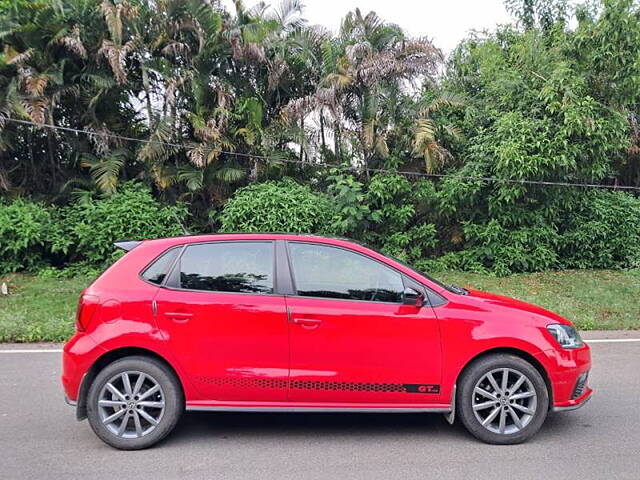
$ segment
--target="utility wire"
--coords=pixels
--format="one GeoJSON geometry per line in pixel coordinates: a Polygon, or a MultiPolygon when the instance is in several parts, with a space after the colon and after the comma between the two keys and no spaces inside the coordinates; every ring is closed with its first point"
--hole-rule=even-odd
{"type": "MultiPolygon", "coordinates": [[[[628,186],[610,185],[586,183],[558,182],[521,179],[512,179],[491,177],[473,176],[404,171],[398,171],[376,168],[369,168],[368,172],[428,178],[447,178],[468,181],[476,181],[488,183],[500,183],[567,187],[617,190],[640,191],[640,186],[628,186]]],[[[186,150],[187,145],[169,142],[134,138],[111,133],[99,133],[86,130],[49,124],[10,118],[5,118],[4,121],[30,126],[45,128],[92,136],[106,137],[124,141],[129,141],[147,144],[163,145],[186,150]]],[[[311,162],[268,156],[219,150],[219,154],[232,155],[237,157],[268,162],[280,162],[312,167],[347,169],[351,171],[358,171],[360,167],[352,166],[339,166],[321,162],[311,162]]]]}

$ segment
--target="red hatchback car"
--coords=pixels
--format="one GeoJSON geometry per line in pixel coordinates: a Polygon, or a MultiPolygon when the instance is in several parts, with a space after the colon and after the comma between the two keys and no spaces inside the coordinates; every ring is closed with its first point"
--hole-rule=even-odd
{"type": "Polygon", "coordinates": [[[121,449],[141,449],[160,441],[174,428],[184,410],[217,410],[324,412],[441,412],[452,423],[456,415],[473,435],[486,442],[501,444],[520,443],[538,432],[549,410],[562,411],[581,407],[593,393],[586,382],[591,364],[589,348],[569,321],[542,308],[505,297],[448,286],[364,246],[343,240],[302,235],[268,234],[233,234],[194,236],[117,244],[128,252],[81,294],[77,316],[77,333],[64,347],[62,380],[69,404],[76,405],[78,419],[88,418],[93,431],[108,444],[121,449]]]}

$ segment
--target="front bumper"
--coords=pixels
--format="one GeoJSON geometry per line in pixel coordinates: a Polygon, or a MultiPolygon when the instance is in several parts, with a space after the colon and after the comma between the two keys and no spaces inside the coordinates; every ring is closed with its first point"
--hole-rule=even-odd
{"type": "Polygon", "coordinates": [[[581,396],[574,400],[571,400],[562,405],[557,405],[553,407],[553,412],[563,412],[575,410],[580,408],[586,404],[591,399],[593,392],[592,388],[588,388],[581,396]]]}
{"type": "Polygon", "coordinates": [[[583,348],[568,350],[556,348],[547,350],[539,358],[542,362],[548,375],[552,392],[552,410],[560,412],[579,408],[589,400],[593,392],[588,383],[588,374],[591,368],[591,356],[589,347],[585,344],[583,348]]]}

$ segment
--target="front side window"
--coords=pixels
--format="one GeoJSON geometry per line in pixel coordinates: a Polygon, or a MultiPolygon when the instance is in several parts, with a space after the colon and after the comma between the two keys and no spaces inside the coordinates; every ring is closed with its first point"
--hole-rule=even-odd
{"type": "Polygon", "coordinates": [[[179,262],[180,272],[180,287],[186,289],[225,292],[269,294],[274,292],[273,281],[273,242],[221,242],[217,243],[191,245],[187,246],[179,262]]]}
{"type": "Polygon", "coordinates": [[[401,303],[404,288],[401,275],[392,269],[374,260],[359,254],[340,248],[315,244],[297,243],[290,243],[289,248],[297,293],[302,296],[372,301],[401,303]]]}

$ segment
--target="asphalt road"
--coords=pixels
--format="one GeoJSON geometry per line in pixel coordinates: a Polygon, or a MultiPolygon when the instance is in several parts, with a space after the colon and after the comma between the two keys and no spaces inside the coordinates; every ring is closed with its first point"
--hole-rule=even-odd
{"type": "Polygon", "coordinates": [[[640,342],[592,344],[594,366],[590,381],[596,392],[588,406],[574,412],[550,415],[537,437],[523,445],[502,447],[482,444],[474,439],[459,425],[449,426],[441,415],[413,414],[305,414],[188,413],[167,441],[152,449],[134,452],[117,451],[105,445],[95,436],[86,422],[76,422],[72,408],[64,404],[60,383],[60,353],[0,353],[0,479],[44,478],[51,479],[161,479],[165,478],[248,479],[429,479],[617,479],[640,479],[640,342]]]}

